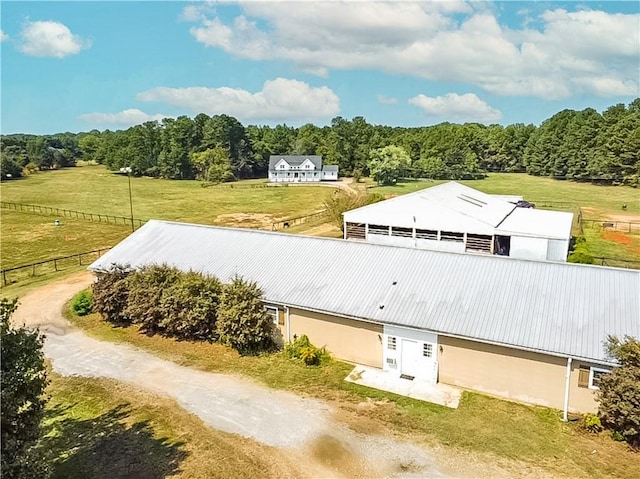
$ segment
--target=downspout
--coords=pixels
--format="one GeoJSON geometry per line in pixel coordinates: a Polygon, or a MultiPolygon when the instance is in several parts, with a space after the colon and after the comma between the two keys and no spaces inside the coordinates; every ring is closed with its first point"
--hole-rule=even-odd
{"type": "Polygon", "coordinates": [[[569,391],[570,393],[570,382],[571,370],[572,358],[568,356],[567,361],[565,380],[564,404],[563,413],[563,421],[566,422],[568,421],[569,391]]]}
{"type": "Polygon", "coordinates": [[[290,318],[290,311],[288,306],[285,306],[286,316],[286,324],[287,338],[287,342],[291,342],[291,337],[290,318]]]}

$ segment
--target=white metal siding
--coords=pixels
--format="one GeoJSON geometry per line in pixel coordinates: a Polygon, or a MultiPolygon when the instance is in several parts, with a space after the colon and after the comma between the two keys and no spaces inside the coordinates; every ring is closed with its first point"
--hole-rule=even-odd
{"type": "Polygon", "coordinates": [[[510,243],[510,251],[509,256],[514,258],[543,261],[547,259],[547,246],[548,240],[545,238],[536,238],[528,237],[512,236],[510,243]]]}
{"type": "Polygon", "coordinates": [[[569,240],[556,240],[550,239],[548,242],[548,246],[546,259],[550,261],[566,261],[568,253],[569,244],[569,240]]]}

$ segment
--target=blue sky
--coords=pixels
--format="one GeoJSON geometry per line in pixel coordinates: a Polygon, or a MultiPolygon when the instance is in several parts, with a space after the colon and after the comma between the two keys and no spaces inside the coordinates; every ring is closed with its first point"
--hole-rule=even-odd
{"type": "Polygon", "coordinates": [[[3,134],[22,132],[40,134],[126,128],[134,124],[169,116],[225,113],[236,117],[244,124],[328,125],[333,117],[364,116],[370,123],[397,126],[419,126],[443,122],[538,123],[562,109],[604,108],[616,103],[628,103],[640,95],[640,2],[470,2],[458,1],[424,2],[316,1],[276,2],[52,2],[1,2],[1,130],[3,134]]]}

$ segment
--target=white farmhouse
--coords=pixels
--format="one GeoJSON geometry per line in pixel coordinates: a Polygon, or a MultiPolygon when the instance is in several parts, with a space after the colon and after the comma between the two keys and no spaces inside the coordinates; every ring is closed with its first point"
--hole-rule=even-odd
{"type": "Polygon", "coordinates": [[[338,179],[338,165],[323,165],[323,160],[321,156],[312,155],[310,156],[287,156],[271,155],[269,162],[269,171],[268,173],[270,182],[314,182],[326,180],[334,181],[338,179]]]}
{"type": "Polygon", "coordinates": [[[449,182],[410,194],[404,195],[349,211],[344,214],[344,238],[374,243],[453,252],[467,252],[493,254],[523,259],[557,261],[565,262],[568,254],[573,220],[573,213],[517,207],[514,201],[520,197],[505,197],[489,195],[455,182],[449,182]]]}

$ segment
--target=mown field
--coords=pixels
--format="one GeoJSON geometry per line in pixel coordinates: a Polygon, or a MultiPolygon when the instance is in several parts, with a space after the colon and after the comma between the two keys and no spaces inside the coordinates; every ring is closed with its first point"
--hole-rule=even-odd
{"type": "Polygon", "coordinates": [[[308,367],[299,362],[291,361],[282,353],[257,356],[240,356],[233,350],[218,344],[192,343],[141,334],[136,326],[115,329],[95,314],[80,318],[68,311],[67,316],[77,326],[95,338],[135,346],[182,365],[207,371],[245,375],[271,388],[281,389],[326,400],[336,409],[337,417],[355,430],[373,434],[393,434],[415,442],[437,447],[448,446],[443,452],[453,461],[468,457],[482,458],[482,462],[496,463],[510,470],[514,477],[540,477],[538,468],[547,471],[553,477],[635,478],[640,476],[640,460],[623,443],[615,442],[605,433],[595,435],[582,431],[578,423],[561,423],[559,411],[509,402],[470,392],[464,392],[459,409],[452,409],[368,388],[343,381],[353,366],[335,360],[323,367],[308,367]],[[528,467],[538,472],[529,473],[528,467]]]}

